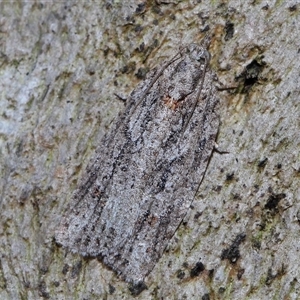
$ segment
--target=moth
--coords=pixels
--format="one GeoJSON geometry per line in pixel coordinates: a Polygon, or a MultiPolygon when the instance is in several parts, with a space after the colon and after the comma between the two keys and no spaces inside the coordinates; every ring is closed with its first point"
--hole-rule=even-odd
{"type": "Polygon", "coordinates": [[[125,281],[134,284],[141,284],[163,254],[165,248],[181,223],[195,197],[205,172],[214,147],[219,125],[218,106],[219,101],[214,82],[214,74],[209,65],[210,55],[208,51],[210,39],[207,35],[199,44],[192,43],[183,49],[167,62],[149,72],[148,77],[134,89],[126,103],[124,111],[120,113],[109,132],[100,143],[95,156],[90,162],[74,194],[69,207],[64,216],[56,233],[56,240],[58,244],[84,256],[97,258],[113,270],[125,281]]]}

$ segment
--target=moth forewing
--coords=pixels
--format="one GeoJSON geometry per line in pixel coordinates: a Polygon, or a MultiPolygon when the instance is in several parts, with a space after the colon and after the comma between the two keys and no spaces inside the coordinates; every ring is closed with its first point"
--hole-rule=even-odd
{"type": "Polygon", "coordinates": [[[59,244],[85,256],[97,257],[114,270],[127,282],[136,283],[143,281],[158,261],[170,239],[173,235],[184,217],[194,198],[204,174],[213,149],[219,124],[217,109],[218,99],[214,85],[213,74],[209,66],[208,37],[199,45],[193,44],[186,47],[177,55],[157,70],[133,91],[125,108],[104,140],[100,142],[96,157],[90,163],[76,191],[56,233],[56,239],[59,244]]]}

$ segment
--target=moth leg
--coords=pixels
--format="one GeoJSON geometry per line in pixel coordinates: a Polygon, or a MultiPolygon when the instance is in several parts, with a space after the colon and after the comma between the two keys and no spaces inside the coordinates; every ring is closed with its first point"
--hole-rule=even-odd
{"type": "Polygon", "coordinates": [[[113,94],[117,97],[117,99],[124,103],[126,103],[127,99],[127,98],[116,93],[113,94]]]}
{"type": "Polygon", "coordinates": [[[225,151],[220,149],[217,143],[215,141],[215,144],[213,150],[220,154],[228,154],[231,152],[225,151]]]}
{"type": "Polygon", "coordinates": [[[237,89],[238,87],[239,86],[235,86],[221,87],[218,86],[216,87],[218,91],[224,91],[228,90],[237,89]]]}
{"type": "Polygon", "coordinates": [[[213,79],[216,83],[215,86],[218,91],[224,91],[228,90],[237,89],[238,87],[238,85],[226,86],[220,81],[216,74],[214,74],[213,79]]]}

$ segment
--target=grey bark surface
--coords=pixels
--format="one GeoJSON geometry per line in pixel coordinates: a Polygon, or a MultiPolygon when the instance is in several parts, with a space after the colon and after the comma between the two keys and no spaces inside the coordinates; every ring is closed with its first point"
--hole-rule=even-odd
{"type": "Polygon", "coordinates": [[[211,65],[223,86],[238,86],[235,90],[221,91],[221,123],[217,141],[219,150],[229,152],[225,154],[214,152],[198,193],[184,221],[171,241],[162,257],[146,279],[147,289],[137,295],[135,299],[300,299],[299,272],[300,186],[299,182],[300,116],[299,100],[300,6],[296,1],[229,1],[224,2],[190,1],[125,2],[104,1],[100,4],[86,1],[78,2],[0,2],[0,9],[0,170],[1,174],[0,225],[0,299],[131,299],[135,291],[128,289],[128,285],[96,259],[84,259],[57,246],[54,240],[54,234],[73,194],[79,179],[100,141],[124,105],[115,95],[128,95],[145,75],[147,71],[176,53],[183,46],[201,40],[207,29],[213,37],[209,51],[212,55],[211,65]]]}

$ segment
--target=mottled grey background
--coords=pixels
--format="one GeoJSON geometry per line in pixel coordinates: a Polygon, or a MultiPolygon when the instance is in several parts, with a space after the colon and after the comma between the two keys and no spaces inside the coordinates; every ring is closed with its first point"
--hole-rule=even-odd
{"type": "Polygon", "coordinates": [[[0,169],[1,173],[0,242],[0,299],[130,299],[131,295],[127,285],[96,260],[85,260],[56,246],[53,239],[54,233],[78,180],[100,140],[123,105],[114,94],[126,96],[144,76],[146,72],[190,42],[199,42],[207,30],[214,36],[210,50],[212,56],[211,66],[225,86],[238,86],[237,90],[220,92],[222,99],[221,126],[217,141],[220,149],[230,154],[214,153],[198,195],[191,210],[161,259],[147,279],[148,290],[141,293],[136,299],[299,299],[299,272],[300,186],[299,182],[300,162],[300,111],[299,107],[300,5],[295,1],[213,1],[103,1],[99,4],[91,1],[28,1],[0,2],[0,169]],[[241,243],[234,243],[237,236],[243,233],[247,236],[241,243]],[[231,249],[231,255],[225,255],[224,249],[231,249]]]}

